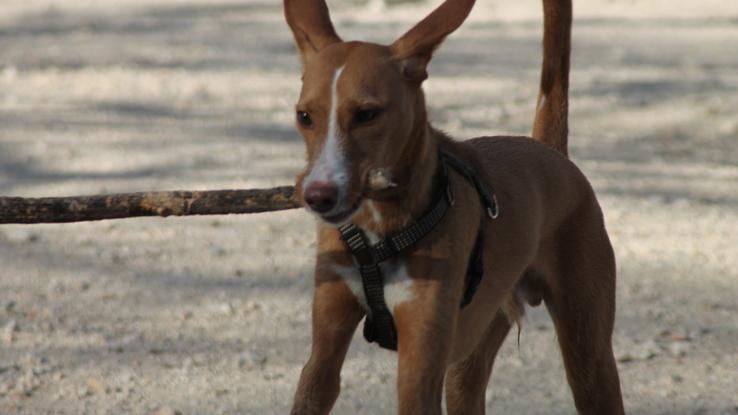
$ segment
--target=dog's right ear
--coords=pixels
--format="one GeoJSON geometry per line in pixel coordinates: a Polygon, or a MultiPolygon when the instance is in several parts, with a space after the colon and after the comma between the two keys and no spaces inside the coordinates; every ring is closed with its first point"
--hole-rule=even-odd
{"type": "Polygon", "coordinates": [[[394,56],[400,62],[402,73],[406,78],[419,83],[427,78],[426,68],[434,51],[448,35],[458,28],[464,21],[470,12],[475,2],[474,0],[446,0],[425,18],[397,40],[390,47],[394,56]]]}
{"type": "Polygon", "coordinates": [[[284,0],[284,9],[286,20],[293,34],[297,46],[300,52],[303,68],[307,61],[325,47],[333,43],[341,42],[340,37],[336,33],[330,19],[328,8],[324,0],[284,0]]]}

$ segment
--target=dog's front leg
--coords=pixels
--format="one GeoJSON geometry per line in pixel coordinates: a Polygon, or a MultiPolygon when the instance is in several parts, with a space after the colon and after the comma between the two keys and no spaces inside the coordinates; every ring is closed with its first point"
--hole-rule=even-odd
{"type": "MultiPolygon", "coordinates": [[[[433,415],[442,413],[441,406],[444,376],[453,340],[454,326],[459,303],[449,301],[448,296],[438,295],[438,286],[426,290],[418,286],[416,299],[399,305],[395,309],[395,317],[398,334],[398,382],[399,414],[403,415],[414,414],[433,415]]],[[[432,286],[441,285],[437,283],[427,283],[432,286]]]]}
{"type": "Polygon", "coordinates": [[[363,314],[357,301],[344,282],[340,280],[322,281],[318,280],[314,294],[313,311],[313,327],[312,350],[309,360],[303,369],[295,396],[291,414],[325,414],[329,413],[340,391],[340,371],[353,334],[363,314]]]}

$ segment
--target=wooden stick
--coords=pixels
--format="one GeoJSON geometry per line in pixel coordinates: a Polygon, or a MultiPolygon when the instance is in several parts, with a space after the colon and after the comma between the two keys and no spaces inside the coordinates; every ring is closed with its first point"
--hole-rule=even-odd
{"type": "Polygon", "coordinates": [[[198,191],[149,192],[67,197],[37,198],[0,197],[0,224],[60,223],[148,216],[160,216],[211,215],[252,213],[292,209],[301,206],[294,198],[294,186],[284,186],[266,189],[198,191]]]}

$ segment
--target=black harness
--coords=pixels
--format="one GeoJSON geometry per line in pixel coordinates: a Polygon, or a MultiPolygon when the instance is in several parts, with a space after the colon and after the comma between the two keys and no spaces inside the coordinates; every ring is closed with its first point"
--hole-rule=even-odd
{"type": "Polygon", "coordinates": [[[411,247],[431,231],[442,219],[451,206],[456,203],[450,187],[448,168],[453,168],[474,186],[485,209],[482,215],[475,243],[469,259],[466,276],[465,288],[460,307],[463,308],[471,302],[483,275],[483,228],[485,217],[493,219],[498,218],[499,210],[492,187],[485,187],[473,168],[444,150],[439,150],[439,168],[433,200],[429,208],[420,218],[397,233],[372,245],[363,230],[351,223],[341,226],[339,230],[359,269],[366,301],[369,309],[364,324],[364,336],[368,342],[377,342],[381,347],[391,350],[397,350],[397,334],[392,315],[385,302],[383,277],[379,264],[411,247]]]}

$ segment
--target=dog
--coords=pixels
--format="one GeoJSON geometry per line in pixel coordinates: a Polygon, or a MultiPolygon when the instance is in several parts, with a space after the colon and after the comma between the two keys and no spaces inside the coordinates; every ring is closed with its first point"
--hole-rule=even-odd
{"type": "Polygon", "coordinates": [[[553,320],[577,411],[584,414],[624,414],[619,378],[611,343],[615,311],[615,259],[597,199],[587,179],[567,157],[568,82],[572,9],[571,0],[544,0],[544,58],[532,138],[501,136],[455,141],[429,124],[422,87],[434,49],[466,19],[475,0],[447,0],[390,46],[356,41],[344,42],[335,32],[324,0],[284,0],[285,14],[302,61],[302,88],[296,107],[296,126],[307,146],[307,167],[296,179],[296,197],[318,220],[311,355],[299,378],[292,414],[324,414],[330,412],[339,394],[341,368],[356,327],[365,316],[365,336],[398,351],[398,414],[441,414],[444,386],[448,414],[484,414],[485,392],[496,354],[513,324],[519,321],[525,305],[545,304],[553,320]],[[422,223],[423,235],[390,258],[377,258],[378,243],[422,223]],[[430,206],[442,206],[443,213],[427,227],[430,206]],[[468,277],[474,265],[482,267],[474,287],[468,277]]]}

